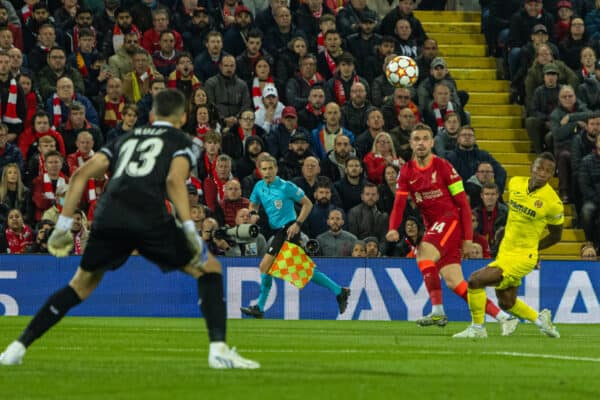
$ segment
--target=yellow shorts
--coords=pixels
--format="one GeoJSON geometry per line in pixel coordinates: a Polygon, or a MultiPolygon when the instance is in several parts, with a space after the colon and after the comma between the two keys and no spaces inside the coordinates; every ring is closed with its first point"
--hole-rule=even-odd
{"type": "Polygon", "coordinates": [[[502,253],[500,252],[495,260],[488,264],[488,267],[493,267],[501,269],[503,272],[503,279],[496,287],[496,289],[506,289],[512,287],[517,287],[521,285],[522,279],[534,269],[537,262],[537,255],[532,253],[515,252],[509,253],[508,252],[502,253]]]}

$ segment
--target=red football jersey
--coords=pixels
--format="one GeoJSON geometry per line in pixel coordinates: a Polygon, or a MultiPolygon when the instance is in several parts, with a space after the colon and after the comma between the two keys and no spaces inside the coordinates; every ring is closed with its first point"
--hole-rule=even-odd
{"type": "Polygon", "coordinates": [[[423,168],[419,167],[414,159],[407,162],[402,167],[398,181],[398,192],[402,192],[409,193],[416,205],[420,211],[427,229],[435,222],[443,218],[452,218],[460,221],[459,203],[455,202],[452,192],[457,193],[463,190],[462,179],[450,162],[434,155],[429,165],[423,168]]]}

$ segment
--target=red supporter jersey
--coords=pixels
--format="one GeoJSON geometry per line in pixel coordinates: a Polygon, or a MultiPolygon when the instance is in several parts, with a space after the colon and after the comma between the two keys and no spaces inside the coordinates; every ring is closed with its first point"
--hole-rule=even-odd
{"type": "Polygon", "coordinates": [[[398,181],[398,191],[408,193],[412,198],[420,211],[427,229],[437,220],[451,218],[460,220],[460,216],[458,204],[454,201],[451,190],[455,193],[459,192],[463,187],[461,178],[450,162],[434,155],[430,163],[424,168],[419,167],[414,159],[407,162],[402,167],[398,181]]]}

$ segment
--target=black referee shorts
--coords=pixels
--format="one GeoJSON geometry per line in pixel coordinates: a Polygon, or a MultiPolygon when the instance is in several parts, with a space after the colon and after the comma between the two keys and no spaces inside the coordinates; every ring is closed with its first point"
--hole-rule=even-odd
{"type": "Polygon", "coordinates": [[[289,241],[295,244],[300,245],[300,240],[301,236],[300,233],[297,234],[289,240],[287,238],[287,230],[291,225],[295,223],[295,221],[291,221],[293,222],[287,224],[282,228],[276,231],[271,242],[271,244],[267,251],[267,253],[275,257],[279,252],[285,241],[289,241]]]}

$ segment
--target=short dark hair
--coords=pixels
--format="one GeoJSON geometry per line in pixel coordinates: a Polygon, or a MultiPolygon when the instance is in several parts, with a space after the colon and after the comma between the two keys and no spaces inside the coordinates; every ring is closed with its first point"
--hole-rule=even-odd
{"type": "Polygon", "coordinates": [[[362,167],[362,163],[360,159],[360,158],[354,155],[350,155],[345,161],[344,165],[346,168],[349,162],[354,160],[359,161],[359,164],[360,162],[362,167]]]}
{"type": "Polygon", "coordinates": [[[252,38],[258,38],[262,40],[264,39],[264,35],[263,34],[260,30],[256,28],[251,28],[253,29],[250,29],[247,35],[247,39],[252,38]]]}
{"type": "Polygon", "coordinates": [[[95,37],[95,35],[93,31],[89,28],[84,28],[86,27],[79,29],[79,38],[86,37],[95,37]]]}
{"type": "Polygon", "coordinates": [[[545,160],[547,160],[553,162],[555,165],[556,163],[556,159],[552,153],[548,152],[543,152],[537,156],[536,160],[540,159],[545,160]]]}
{"type": "Polygon", "coordinates": [[[175,39],[175,35],[173,31],[169,29],[168,29],[164,31],[162,31],[159,35],[159,40],[162,39],[163,36],[167,34],[171,34],[175,39]]]}
{"type": "Polygon", "coordinates": [[[433,131],[430,126],[424,123],[417,123],[411,132],[411,133],[417,131],[428,131],[431,135],[433,139],[433,131]]]}
{"type": "Polygon", "coordinates": [[[122,111],[122,114],[124,114],[128,111],[134,112],[136,115],[137,117],[139,114],[138,110],[135,104],[129,103],[127,104],[125,104],[122,111]]]}
{"type": "Polygon", "coordinates": [[[391,43],[395,44],[396,43],[396,39],[393,36],[389,35],[384,35],[381,40],[381,43],[391,43]]]}
{"type": "Polygon", "coordinates": [[[497,184],[493,182],[487,182],[483,184],[481,191],[483,192],[484,189],[493,189],[497,191],[499,194],[499,188],[497,184]]]}
{"type": "Polygon", "coordinates": [[[160,92],[154,97],[152,110],[155,116],[162,117],[175,117],[179,116],[185,112],[186,100],[182,92],[176,89],[169,88],[160,92]]]}
{"type": "Polygon", "coordinates": [[[180,53],[179,54],[176,58],[178,64],[182,58],[187,58],[192,61],[193,61],[193,57],[190,52],[185,51],[180,53]]]}
{"type": "Polygon", "coordinates": [[[62,162],[63,161],[64,161],[62,154],[58,151],[54,150],[50,150],[45,156],[45,157],[43,158],[47,160],[50,157],[55,156],[60,158],[62,162]]]}
{"type": "Polygon", "coordinates": [[[331,190],[333,185],[332,184],[331,180],[326,176],[318,176],[314,188],[315,193],[318,189],[322,188],[329,189],[331,190]]]}
{"type": "Polygon", "coordinates": [[[368,181],[366,181],[363,186],[362,191],[361,189],[361,194],[364,193],[366,188],[373,188],[377,189],[377,185],[375,183],[368,181]]]}

